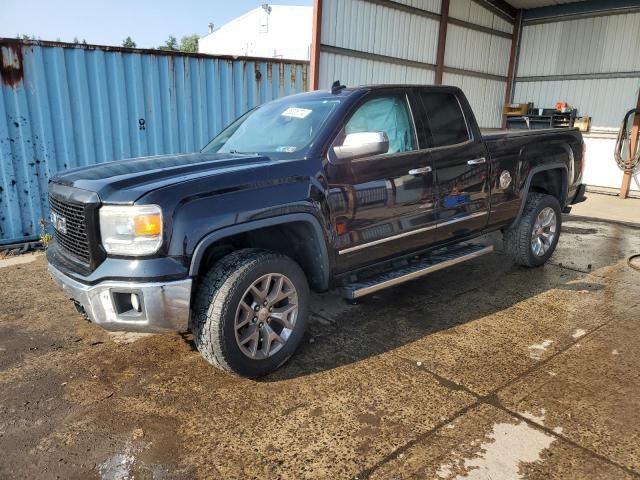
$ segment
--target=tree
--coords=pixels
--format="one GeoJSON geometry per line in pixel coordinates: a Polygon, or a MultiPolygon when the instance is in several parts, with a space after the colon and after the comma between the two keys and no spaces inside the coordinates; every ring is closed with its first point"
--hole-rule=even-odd
{"type": "Polygon", "coordinates": [[[122,47],[129,48],[136,48],[137,46],[136,42],[129,36],[122,42],[122,47]]]}
{"type": "Polygon", "coordinates": [[[198,53],[198,45],[199,37],[196,33],[189,36],[185,36],[181,38],[180,47],[180,51],[191,53],[198,53]]]}
{"type": "Polygon", "coordinates": [[[158,47],[159,50],[173,51],[177,51],[178,49],[178,44],[177,40],[173,35],[169,35],[169,36],[164,45],[158,47]]]}
{"type": "Polygon", "coordinates": [[[73,43],[74,44],[78,44],[80,43],[78,37],[74,37],[73,40],[72,44],[73,43]]]}

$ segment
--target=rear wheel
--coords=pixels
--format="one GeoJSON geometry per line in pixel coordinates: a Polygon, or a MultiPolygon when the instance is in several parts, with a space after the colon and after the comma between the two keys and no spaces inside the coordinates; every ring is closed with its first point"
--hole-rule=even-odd
{"type": "Polygon", "coordinates": [[[560,205],[557,199],[550,195],[535,193],[530,193],[527,198],[523,213],[517,224],[504,232],[504,241],[505,249],[517,264],[529,267],[535,267],[540,266],[547,262],[555,250],[560,235],[562,218],[560,205]]]}
{"type": "Polygon", "coordinates": [[[248,377],[257,377],[270,373],[289,359],[301,342],[306,325],[309,293],[305,275],[297,263],[287,256],[266,250],[244,249],[229,254],[217,263],[202,279],[195,298],[192,320],[192,330],[196,346],[205,359],[219,368],[248,377]]]}

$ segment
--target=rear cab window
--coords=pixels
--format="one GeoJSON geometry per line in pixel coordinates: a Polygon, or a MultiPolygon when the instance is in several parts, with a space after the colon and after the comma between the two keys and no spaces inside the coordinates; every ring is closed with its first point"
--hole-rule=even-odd
{"type": "Polygon", "coordinates": [[[423,91],[418,91],[417,95],[424,111],[423,120],[430,136],[429,147],[433,148],[450,146],[460,144],[470,140],[469,129],[463,113],[462,108],[455,94],[451,92],[423,91]]]}

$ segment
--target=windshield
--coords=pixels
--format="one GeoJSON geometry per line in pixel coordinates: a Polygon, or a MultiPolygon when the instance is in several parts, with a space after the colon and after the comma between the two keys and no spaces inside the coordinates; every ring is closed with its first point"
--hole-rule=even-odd
{"type": "Polygon", "coordinates": [[[293,97],[288,100],[267,103],[248,112],[226,128],[205,147],[201,152],[238,153],[258,153],[277,158],[284,158],[303,157],[313,143],[321,129],[331,114],[337,107],[341,100],[336,98],[326,99],[297,99],[293,97]]]}

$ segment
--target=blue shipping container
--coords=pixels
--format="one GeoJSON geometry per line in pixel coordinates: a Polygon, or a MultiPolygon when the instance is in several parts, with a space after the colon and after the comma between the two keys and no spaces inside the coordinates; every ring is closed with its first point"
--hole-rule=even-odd
{"type": "Polygon", "coordinates": [[[0,244],[28,241],[40,237],[40,219],[48,218],[47,185],[50,176],[60,170],[138,156],[197,151],[225,126],[252,107],[274,98],[308,90],[308,63],[274,59],[236,58],[101,46],[0,39],[0,244]]]}

